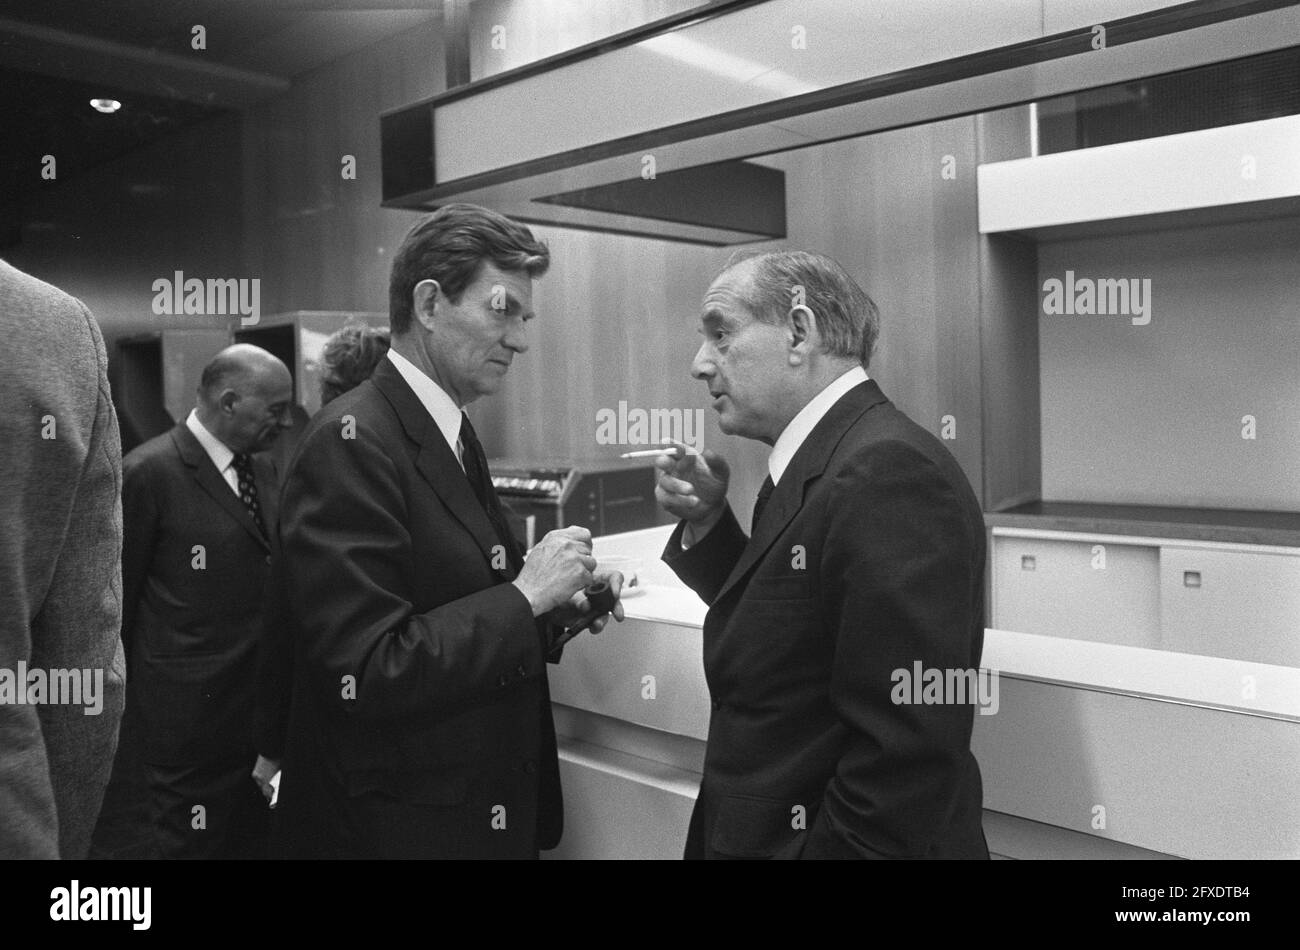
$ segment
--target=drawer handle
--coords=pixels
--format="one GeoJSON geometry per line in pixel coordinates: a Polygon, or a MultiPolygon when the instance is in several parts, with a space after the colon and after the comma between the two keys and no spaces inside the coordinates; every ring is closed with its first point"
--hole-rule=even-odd
{"type": "Polygon", "coordinates": [[[1033,556],[1025,555],[1021,557],[1021,566],[1023,571],[1036,571],[1036,558],[1033,556]]]}
{"type": "Polygon", "coordinates": [[[1201,573],[1198,571],[1183,571],[1183,582],[1185,587],[1192,588],[1201,588],[1201,573]]]}

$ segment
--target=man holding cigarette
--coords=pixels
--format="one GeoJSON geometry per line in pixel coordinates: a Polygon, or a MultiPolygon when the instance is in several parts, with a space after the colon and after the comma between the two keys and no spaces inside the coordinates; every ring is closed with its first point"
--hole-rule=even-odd
{"type": "Polygon", "coordinates": [[[704,338],[691,372],[708,386],[722,431],[762,441],[773,449],[748,538],[726,501],[728,466],[718,455],[677,452],[658,460],[657,500],[680,520],[663,558],[709,605],[702,652],[713,705],[703,779],[688,833],[687,858],[986,858],[980,770],[969,749],[974,707],[966,703],[896,704],[893,671],[922,666],[940,669],[978,669],[982,647],[985,546],[982,511],[958,464],[940,442],[893,406],[866,372],[880,323],[874,303],[835,261],[803,252],[777,252],[742,261],[722,272],[705,295],[702,317],[704,338]]]}
{"type": "MultiPolygon", "coordinates": [[[[309,424],[284,484],[279,537],[285,616],[295,627],[294,684],[279,806],[281,850],[288,856],[326,858],[530,858],[558,843],[563,828],[557,750],[545,665],[564,631],[591,608],[582,591],[594,582],[590,532],[577,526],[549,532],[524,560],[504,521],[481,446],[463,406],[497,391],[513,360],[528,350],[526,323],[533,319],[532,284],[550,264],[547,248],[525,227],[497,213],[467,204],[450,204],[414,225],[396,254],[390,280],[391,349],[368,379],[324,407],[309,424]]],[[[609,581],[617,599],[622,578],[613,574],[609,581]]]]}

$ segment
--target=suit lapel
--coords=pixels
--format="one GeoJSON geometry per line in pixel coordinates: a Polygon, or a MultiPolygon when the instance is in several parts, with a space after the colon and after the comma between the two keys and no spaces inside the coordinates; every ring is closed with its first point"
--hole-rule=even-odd
{"type": "Polygon", "coordinates": [[[505,580],[513,580],[517,574],[519,558],[508,539],[501,539],[470,485],[452,449],[429,413],[392,363],[385,358],[376,368],[370,379],[393,407],[406,434],[417,445],[416,468],[447,508],[473,538],[492,570],[505,580]],[[505,545],[504,567],[496,551],[498,545],[505,545]]]}
{"type": "MultiPolygon", "coordinates": [[[[210,457],[183,421],[171,430],[171,437],[183,462],[191,471],[196,481],[216,502],[224,510],[247,531],[254,540],[269,552],[269,543],[261,534],[244,504],[217,470],[210,457]]],[[[274,522],[268,516],[268,512],[263,501],[263,520],[269,531],[274,522]]]]}
{"type": "Polygon", "coordinates": [[[833,452],[849,429],[863,414],[874,406],[887,401],[875,382],[869,379],[843,395],[821,419],[795,454],[768,502],[758,529],[748,542],[739,560],[713,603],[718,603],[751,572],[802,508],[808,484],[823,474],[833,452]]]}

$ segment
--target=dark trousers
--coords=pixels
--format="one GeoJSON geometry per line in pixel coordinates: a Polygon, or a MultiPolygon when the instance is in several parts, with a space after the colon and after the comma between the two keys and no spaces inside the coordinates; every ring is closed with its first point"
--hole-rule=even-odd
{"type": "Polygon", "coordinates": [[[155,837],[153,833],[151,810],[143,756],[143,730],[135,705],[128,699],[126,710],[120,729],[118,746],[109,783],[107,787],[94,833],[88,857],[93,860],[147,859],[157,858],[155,837]]]}
{"type": "Polygon", "coordinates": [[[251,776],[255,755],[251,753],[236,760],[196,765],[145,765],[156,850],[163,859],[265,859],[269,825],[269,807],[251,776]]]}

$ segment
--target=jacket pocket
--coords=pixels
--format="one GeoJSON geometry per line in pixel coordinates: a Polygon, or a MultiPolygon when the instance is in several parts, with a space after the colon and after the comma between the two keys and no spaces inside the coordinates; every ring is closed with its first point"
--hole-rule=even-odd
{"type": "Polygon", "coordinates": [[[428,805],[448,807],[463,805],[469,798],[469,775],[462,773],[392,772],[387,771],[348,772],[345,780],[347,794],[351,797],[373,794],[411,805],[428,805]]]}
{"type": "Polygon", "coordinates": [[[719,799],[714,812],[710,846],[712,851],[720,856],[740,858],[769,858],[787,846],[799,832],[792,827],[793,812],[790,803],[775,800],[737,796],[724,796],[719,799]]]}

